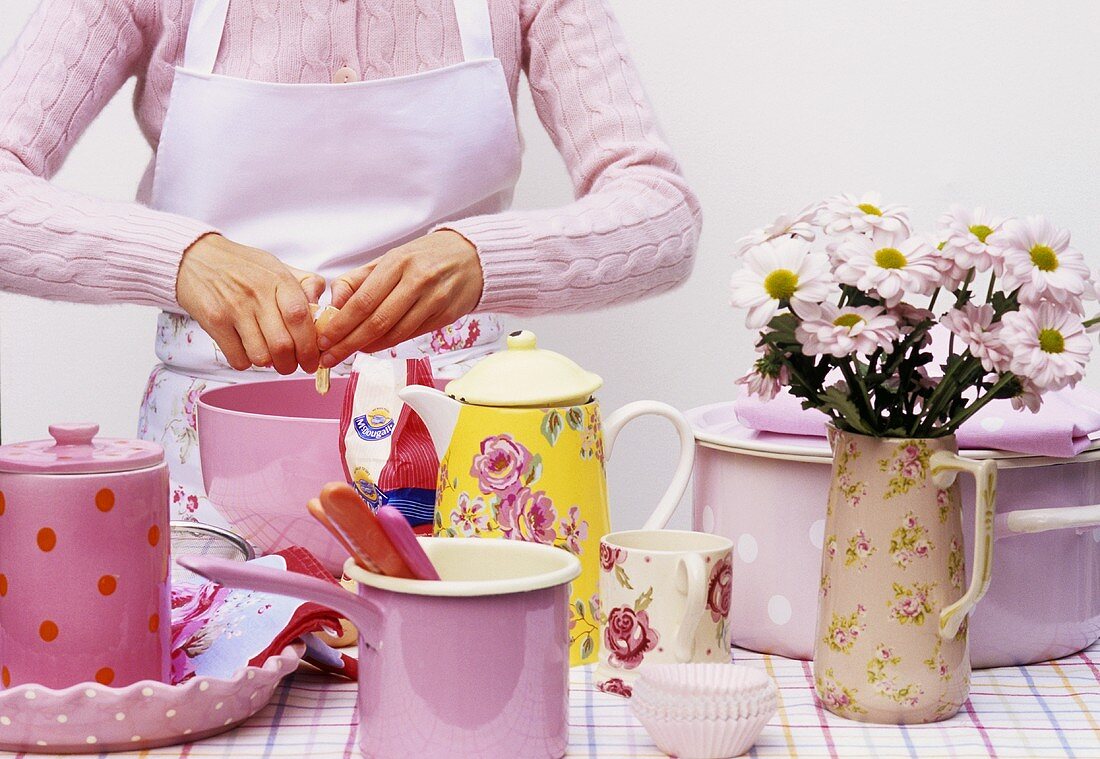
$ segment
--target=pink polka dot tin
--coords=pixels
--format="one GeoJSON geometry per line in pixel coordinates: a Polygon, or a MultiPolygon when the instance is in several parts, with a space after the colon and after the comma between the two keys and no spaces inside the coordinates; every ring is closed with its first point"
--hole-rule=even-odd
{"type": "Polygon", "coordinates": [[[97,437],[97,424],[51,425],[51,439],[0,446],[0,684],[5,689],[28,683],[58,689],[86,682],[118,687],[144,680],[170,681],[169,533],[168,476],[161,446],[144,441],[97,437]]]}

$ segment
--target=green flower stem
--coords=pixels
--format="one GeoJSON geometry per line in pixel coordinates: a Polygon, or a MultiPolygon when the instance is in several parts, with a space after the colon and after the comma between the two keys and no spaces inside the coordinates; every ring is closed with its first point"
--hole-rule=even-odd
{"type": "Polygon", "coordinates": [[[1085,320],[1082,325],[1087,329],[1100,323],[1100,316],[1096,316],[1091,319],[1085,320]]]}
{"type": "Polygon", "coordinates": [[[976,270],[971,269],[968,273],[966,278],[959,288],[956,292],[956,299],[955,308],[959,308],[970,300],[971,295],[970,286],[975,278],[976,270]]]}
{"type": "Polygon", "coordinates": [[[1010,372],[1004,374],[997,382],[992,385],[985,395],[980,397],[953,420],[949,420],[942,428],[946,431],[945,434],[952,434],[965,422],[995,398],[1000,391],[1016,378],[1014,374],[1010,372]]]}
{"type": "Polygon", "coordinates": [[[923,414],[923,420],[917,427],[917,433],[931,434],[936,420],[941,412],[941,406],[955,398],[960,389],[966,386],[966,381],[973,372],[973,368],[981,365],[977,360],[972,357],[958,362],[951,367],[934,390],[924,407],[923,414]]]}
{"type": "Polygon", "coordinates": [[[986,296],[986,303],[990,303],[993,297],[996,279],[996,274],[991,271],[990,276],[990,280],[986,296]]]}
{"type": "Polygon", "coordinates": [[[933,310],[941,292],[942,292],[942,288],[937,288],[932,295],[929,303],[927,307],[929,311],[933,310]]]}
{"type": "Polygon", "coordinates": [[[883,364],[880,372],[884,378],[889,378],[897,369],[901,362],[905,360],[906,354],[913,346],[918,344],[927,332],[928,327],[923,324],[916,326],[913,332],[903,341],[896,345],[895,349],[890,356],[883,364]]]}
{"type": "Polygon", "coordinates": [[[846,380],[853,395],[853,401],[864,415],[863,419],[868,428],[878,432],[879,417],[874,411],[867,388],[858,372],[853,369],[850,361],[839,362],[839,367],[846,380]]]}

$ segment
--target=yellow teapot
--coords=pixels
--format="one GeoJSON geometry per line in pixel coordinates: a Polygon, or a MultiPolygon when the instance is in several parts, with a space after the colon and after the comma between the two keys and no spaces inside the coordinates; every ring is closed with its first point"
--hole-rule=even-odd
{"type": "Polygon", "coordinates": [[[669,418],[680,437],[679,459],[672,482],[644,526],[649,530],[666,525],[687,488],[694,460],[694,437],[688,421],[674,407],[653,401],[628,403],[603,421],[593,395],[603,380],[558,353],[537,348],[535,335],[525,330],[507,336],[507,349],[482,359],[464,376],[447,384],[445,393],[425,386],[406,386],[399,395],[425,422],[441,461],[436,500],[435,535],[457,537],[498,537],[555,545],[580,557],[583,573],[573,582],[570,615],[571,661],[573,665],[595,661],[601,615],[597,594],[601,561],[614,564],[614,557],[600,557],[600,538],[611,530],[604,464],[621,429],[629,421],[648,414],[669,418]]]}

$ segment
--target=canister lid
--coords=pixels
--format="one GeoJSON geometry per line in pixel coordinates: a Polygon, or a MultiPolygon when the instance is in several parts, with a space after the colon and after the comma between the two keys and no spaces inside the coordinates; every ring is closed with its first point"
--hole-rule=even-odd
{"type": "Polygon", "coordinates": [[[49,426],[50,439],[24,442],[0,446],[0,472],[18,473],[73,474],[129,471],[157,465],[164,460],[164,450],[158,443],[132,439],[96,437],[100,426],[96,424],[61,424],[49,426]]]}
{"type": "Polygon", "coordinates": [[[525,330],[511,333],[507,339],[507,349],[488,356],[478,362],[463,376],[448,383],[444,391],[451,397],[463,402],[477,405],[503,407],[553,407],[585,404],[602,384],[602,379],[597,375],[583,369],[572,360],[556,352],[538,348],[533,332],[525,330]]]}

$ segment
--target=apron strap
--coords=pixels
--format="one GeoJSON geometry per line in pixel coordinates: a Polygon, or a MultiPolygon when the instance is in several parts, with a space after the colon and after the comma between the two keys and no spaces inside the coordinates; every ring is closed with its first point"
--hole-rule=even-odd
{"type": "Polygon", "coordinates": [[[491,59],[496,58],[493,45],[491,19],[487,0],[453,0],[454,7],[460,33],[465,61],[491,59]]]}
{"type": "Polygon", "coordinates": [[[206,74],[213,73],[224,30],[230,0],[195,0],[188,28],[183,64],[185,69],[206,74]]]}

